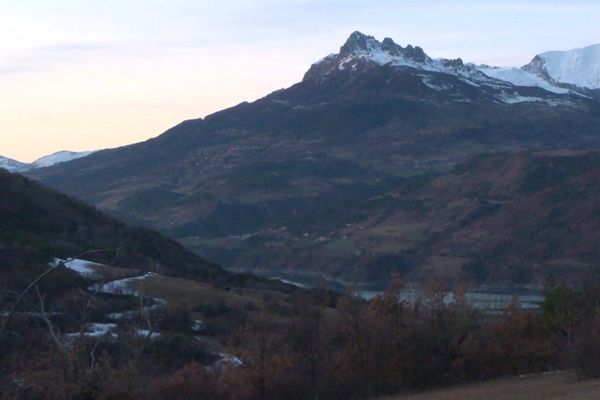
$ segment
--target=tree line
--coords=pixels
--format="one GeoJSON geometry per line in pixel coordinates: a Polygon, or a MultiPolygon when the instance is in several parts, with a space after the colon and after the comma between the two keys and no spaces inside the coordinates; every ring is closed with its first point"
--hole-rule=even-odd
{"type": "MultiPolygon", "coordinates": [[[[287,399],[367,399],[409,390],[422,390],[438,386],[460,384],[497,377],[536,373],[560,369],[573,369],[581,379],[600,377],[600,283],[591,281],[578,290],[552,281],[546,283],[544,300],[539,310],[521,309],[517,298],[499,315],[490,315],[469,305],[464,290],[454,289],[453,301],[448,301],[448,289],[442,281],[432,279],[420,300],[410,303],[401,298],[402,282],[394,276],[390,288],[369,302],[353,296],[338,296],[326,291],[298,292],[283,313],[252,311],[256,317],[239,324],[236,330],[221,337],[227,349],[242,362],[230,362],[210,351],[206,344],[185,329],[191,323],[190,309],[162,310],[163,316],[149,316],[171,330],[154,340],[124,334],[115,340],[82,337],[66,346],[57,337],[61,322],[53,320],[44,313],[52,308],[53,300],[36,290],[29,300],[44,311],[42,321],[35,323],[17,319],[17,325],[0,342],[0,399],[207,399],[254,400],[287,399]]],[[[71,291],[72,313],[92,313],[95,301],[103,305],[107,301],[90,292],[76,299],[71,291]]],[[[62,283],[67,287],[77,287],[77,282],[67,279],[62,283]]],[[[5,291],[0,303],[10,304],[5,291]]]]}

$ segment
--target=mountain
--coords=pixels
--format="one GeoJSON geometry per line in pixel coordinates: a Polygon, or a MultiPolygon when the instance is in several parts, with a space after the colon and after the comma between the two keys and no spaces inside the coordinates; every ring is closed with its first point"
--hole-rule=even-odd
{"type": "Polygon", "coordinates": [[[68,151],[60,151],[55,153],[39,158],[29,165],[29,169],[45,168],[56,164],[70,161],[81,158],[86,157],[95,151],[76,152],[68,151]]]}
{"type": "Polygon", "coordinates": [[[257,271],[263,270],[309,281],[316,275],[349,284],[368,282],[373,287],[384,288],[391,273],[399,271],[406,281],[424,283],[433,275],[451,282],[470,282],[473,286],[484,285],[491,288],[540,285],[550,276],[577,285],[592,277],[600,256],[597,246],[600,229],[600,151],[558,149],[530,152],[483,154],[453,167],[450,171],[407,179],[393,189],[379,195],[323,204],[322,209],[303,214],[305,233],[291,229],[265,230],[250,235],[207,240],[194,237],[185,239],[185,244],[209,255],[210,246],[220,245],[232,252],[240,254],[231,264],[242,271],[249,264],[257,271]]]}
{"type": "MultiPolygon", "coordinates": [[[[418,47],[396,45],[390,38],[380,41],[355,31],[338,52],[312,65],[301,82],[251,103],[243,103],[201,119],[185,121],[153,139],[125,147],[101,151],[81,159],[30,172],[29,175],[130,222],[158,229],[208,258],[233,269],[277,273],[285,269],[297,273],[326,276],[340,280],[366,282],[379,280],[392,262],[401,271],[404,257],[403,235],[421,235],[416,231],[391,231],[392,240],[380,242],[376,234],[358,246],[347,238],[350,232],[366,230],[388,205],[385,194],[418,186],[483,153],[505,153],[562,148],[600,148],[600,104],[592,98],[567,91],[559,93],[532,86],[520,86],[488,76],[475,67],[458,60],[434,60],[418,47]]],[[[406,205],[402,200],[392,206],[401,209],[406,205]]],[[[424,276],[411,272],[415,280],[424,276]]]]}
{"type": "Polygon", "coordinates": [[[20,162],[12,159],[0,156],[0,169],[4,169],[13,172],[23,171],[26,170],[28,165],[25,163],[20,162]]]}
{"type": "Polygon", "coordinates": [[[600,152],[584,150],[552,150],[509,154],[486,154],[457,165],[449,172],[399,188],[355,206],[351,212],[368,212],[369,218],[361,222],[359,230],[353,225],[337,232],[340,239],[330,238],[311,252],[315,254],[350,246],[354,253],[347,252],[333,263],[339,268],[353,268],[357,273],[369,273],[368,281],[383,281],[392,271],[399,270],[407,280],[420,282],[433,275],[452,281],[469,281],[475,284],[515,286],[535,284],[540,285],[550,276],[578,285],[593,277],[600,255],[596,244],[600,238],[600,221],[597,216],[600,211],[600,152]],[[378,267],[365,272],[352,256],[356,253],[370,255],[370,265],[378,267]]]}
{"type": "Polygon", "coordinates": [[[450,60],[444,59],[432,59],[419,47],[408,46],[404,48],[396,43],[390,38],[386,38],[381,42],[377,41],[374,37],[365,35],[359,32],[354,32],[340,50],[339,54],[331,54],[313,65],[306,74],[303,80],[318,79],[340,71],[348,70],[355,73],[383,66],[407,68],[424,71],[422,83],[434,90],[443,91],[451,90],[452,86],[437,85],[435,81],[435,73],[452,75],[462,82],[478,87],[489,96],[500,102],[514,102],[556,101],[541,97],[531,97],[520,92],[521,87],[537,86],[554,93],[561,94],[569,93],[569,90],[555,87],[538,77],[534,77],[522,70],[509,70],[463,63],[461,59],[450,60]]]}
{"type": "Polygon", "coordinates": [[[528,71],[537,75],[550,82],[592,89],[600,89],[600,44],[597,44],[583,48],[567,51],[552,51],[543,53],[537,56],[527,65],[523,67],[523,70],[528,71]]]}
{"type": "Polygon", "coordinates": [[[44,156],[31,163],[25,163],[0,156],[0,167],[11,172],[23,172],[35,169],[49,167],[53,165],[85,157],[93,153],[93,151],[80,152],[64,151],[60,151],[50,155],[44,156]]]}
{"type": "Polygon", "coordinates": [[[571,93],[571,89],[565,88],[553,81],[548,80],[541,76],[531,71],[520,68],[512,67],[502,67],[478,66],[477,69],[490,77],[511,83],[517,86],[534,87],[539,87],[547,91],[559,94],[571,93]]]}
{"type": "Polygon", "coordinates": [[[530,63],[520,68],[503,68],[484,66],[475,67],[490,77],[510,82],[520,86],[536,86],[557,93],[565,93],[572,92],[586,94],[600,89],[600,43],[588,47],[566,51],[550,51],[535,56],[530,63]]]}

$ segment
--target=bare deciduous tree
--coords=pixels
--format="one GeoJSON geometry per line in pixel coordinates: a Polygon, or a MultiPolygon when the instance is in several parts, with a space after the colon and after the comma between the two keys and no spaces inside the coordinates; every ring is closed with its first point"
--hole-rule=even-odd
{"type": "MultiPolygon", "coordinates": [[[[66,261],[62,261],[55,266],[51,266],[45,271],[36,277],[17,297],[11,308],[8,312],[0,326],[0,341],[1,341],[7,330],[9,324],[26,295],[43,280],[61,267],[65,267],[66,261]]],[[[115,249],[97,249],[85,251],[74,257],[79,258],[94,253],[112,251],[115,249]]]]}

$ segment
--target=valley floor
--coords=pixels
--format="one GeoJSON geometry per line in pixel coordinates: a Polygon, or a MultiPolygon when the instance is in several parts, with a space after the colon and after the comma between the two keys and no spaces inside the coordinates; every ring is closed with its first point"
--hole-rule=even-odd
{"type": "Polygon", "coordinates": [[[410,394],[387,397],[381,400],[481,400],[485,399],[496,400],[588,400],[600,398],[600,379],[583,381],[578,381],[574,375],[569,373],[549,373],[549,374],[529,376],[509,379],[505,379],[443,389],[415,394],[410,394]]]}

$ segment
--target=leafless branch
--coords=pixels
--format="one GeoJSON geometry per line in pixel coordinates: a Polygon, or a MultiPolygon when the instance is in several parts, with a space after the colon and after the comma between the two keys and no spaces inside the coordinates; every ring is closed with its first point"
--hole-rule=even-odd
{"type": "MultiPolygon", "coordinates": [[[[64,267],[67,261],[63,261],[56,266],[51,267],[33,280],[20,294],[14,303],[5,319],[0,327],[0,341],[6,332],[7,328],[15,313],[17,309],[29,291],[45,278],[60,267],[62,266],[64,267]]],[[[89,250],[79,254],[74,258],[79,258],[92,253],[105,252],[109,251],[113,251],[115,249],[97,249],[93,250],[89,250]]]]}
{"type": "Polygon", "coordinates": [[[82,313],[82,317],[80,321],[80,338],[83,338],[85,332],[84,330],[86,325],[89,320],[89,312],[91,308],[93,303],[95,300],[97,295],[105,284],[107,279],[105,279],[99,284],[98,284],[93,293],[89,295],[83,310],[82,313]]]}
{"type": "Polygon", "coordinates": [[[144,339],[144,347],[148,343],[155,331],[154,329],[154,325],[152,322],[150,308],[149,306],[150,302],[149,300],[146,305],[144,302],[147,297],[141,291],[139,296],[140,306],[140,315],[144,322],[148,332],[144,339]]]}
{"type": "Polygon", "coordinates": [[[65,356],[70,364],[70,355],[63,342],[60,340],[58,331],[54,326],[47,313],[45,307],[45,296],[42,296],[37,285],[36,284],[35,289],[39,301],[41,317],[46,324],[47,325],[50,336],[58,348],[65,356]]]}
{"type": "Polygon", "coordinates": [[[18,307],[27,293],[43,279],[47,276],[51,274],[55,269],[55,267],[52,267],[40,275],[26,287],[24,291],[22,292],[14,303],[11,309],[5,319],[0,329],[0,340],[5,333],[8,326],[18,307]]]}
{"type": "Polygon", "coordinates": [[[94,345],[89,354],[90,354],[90,364],[89,369],[92,370],[95,366],[95,352],[100,342],[101,337],[98,337],[95,342],[94,345]]]}

